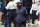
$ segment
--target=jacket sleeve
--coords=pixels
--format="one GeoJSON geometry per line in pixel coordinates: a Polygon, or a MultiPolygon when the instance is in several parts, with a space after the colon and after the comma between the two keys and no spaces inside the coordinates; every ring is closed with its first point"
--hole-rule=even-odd
{"type": "Polygon", "coordinates": [[[25,17],[27,21],[25,22],[29,23],[31,21],[29,19],[27,10],[25,10],[25,17]]]}
{"type": "Polygon", "coordinates": [[[10,1],[5,8],[8,9],[9,9],[10,3],[10,1]]]}

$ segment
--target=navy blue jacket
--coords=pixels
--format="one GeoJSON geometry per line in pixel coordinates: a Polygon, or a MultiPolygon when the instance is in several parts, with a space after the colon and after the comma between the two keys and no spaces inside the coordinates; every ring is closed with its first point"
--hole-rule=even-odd
{"type": "Polygon", "coordinates": [[[21,8],[16,9],[16,18],[15,19],[17,23],[23,23],[21,22],[25,21],[26,17],[27,19],[27,13],[28,15],[26,8],[22,6],[21,8]]]}

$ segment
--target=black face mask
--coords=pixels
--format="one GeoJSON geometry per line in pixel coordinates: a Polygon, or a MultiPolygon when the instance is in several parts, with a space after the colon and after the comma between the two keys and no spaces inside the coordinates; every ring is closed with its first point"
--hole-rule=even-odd
{"type": "Polygon", "coordinates": [[[16,7],[21,8],[23,6],[18,6],[16,7]]]}

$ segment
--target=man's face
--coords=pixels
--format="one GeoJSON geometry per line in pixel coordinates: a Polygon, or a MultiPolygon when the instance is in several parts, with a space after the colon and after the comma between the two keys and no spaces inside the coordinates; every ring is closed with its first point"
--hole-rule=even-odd
{"type": "Polygon", "coordinates": [[[17,6],[21,6],[24,5],[20,3],[18,4],[17,5],[17,6]]]}

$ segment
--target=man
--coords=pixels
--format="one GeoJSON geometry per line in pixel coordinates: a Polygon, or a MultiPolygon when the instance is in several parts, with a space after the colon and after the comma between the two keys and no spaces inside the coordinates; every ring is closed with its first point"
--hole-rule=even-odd
{"type": "Polygon", "coordinates": [[[16,16],[14,20],[15,24],[14,22],[15,27],[26,27],[26,22],[25,22],[27,18],[29,24],[29,19],[28,14],[26,8],[27,7],[23,7],[23,4],[19,2],[17,4],[18,9],[17,7],[16,12],[16,16]]]}
{"type": "Polygon", "coordinates": [[[7,5],[3,4],[2,13],[4,14],[2,15],[4,23],[4,27],[7,27],[7,9],[6,11],[5,6],[7,5]]]}
{"type": "Polygon", "coordinates": [[[16,3],[20,1],[13,1],[15,2],[11,1],[7,4],[6,9],[8,10],[7,15],[8,13],[7,20],[7,27],[11,27],[11,22],[12,20],[14,24],[15,13],[16,7],[17,9],[16,3]]]}
{"type": "Polygon", "coordinates": [[[5,9],[6,3],[3,3],[6,1],[3,1],[2,4],[2,16],[4,24],[4,27],[7,27],[7,10],[5,9]]]}

